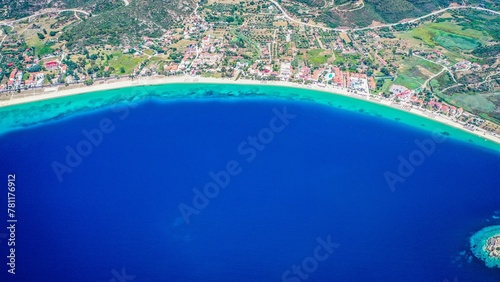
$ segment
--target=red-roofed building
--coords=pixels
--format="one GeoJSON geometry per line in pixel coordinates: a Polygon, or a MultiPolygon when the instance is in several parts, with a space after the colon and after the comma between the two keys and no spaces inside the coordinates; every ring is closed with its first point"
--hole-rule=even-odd
{"type": "Polygon", "coordinates": [[[450,113],[449,112],[449,107],[447,105],[443,104],[440,109],[440,111],[446,114],[450,113]]]}
{"type": "Polygon", "coordinates": [[[370,89],[374,89],[376,88],[376,84],[374,79],[373,77],[369,77],[368,81],[369,87],[370,89]]]}
{"type": "Polygon", "coordinates": [[[9,81],[14,81],[17,73],[18,71],[16,67],[10,74],[9,79],[9,81]]]}
{"type": "Polygon", "coordinates": [[[45,67],[47,70],[51,70],[56,69],[59,67],[59,63],[56,61],[51,61],[46,63],[45,62],[45,67]]]}
{"type": "Polygon", "coordinates": [[[314,81],[318,81],[321,74],[323,73],[324,69],[322,68],[319,69],[314,71],[313,73],[312,80],[314,81]]]}
{"type": "Polygon", "coordinates": [[[310,68],[306,66],[302,66],[299,71],[299,77],[303,79],[307,79],[310,73],[310,68]]]}
{"type": "Polygon", "coordinates": [[[67,70],[67,66],[68,65],[64,64],[59,65],[61,66],[61,73],[64,74],[65,74],[67,70]]]}

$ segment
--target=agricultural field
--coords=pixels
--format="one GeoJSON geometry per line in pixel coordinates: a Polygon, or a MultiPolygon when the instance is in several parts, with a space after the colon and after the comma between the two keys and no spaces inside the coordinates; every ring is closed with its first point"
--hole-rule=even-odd
{"type": "Polygon", "coordinates": [[[412,57],[402,62],[401,61],[401,66],[399,69],[399,73],[394,83],[400,85],[404,86],[410,89],[416,89],[422,85],[426,80],[441,70],[440,66],[419,58],[412,57]]]}
{"type": "Polygon", "coordinates": [[[500,92],[488,94],[479,94],[459,93],[455,94],[450,97],[444,97],[443,99],[451,104],[461,107],[468,111],[478,114],[484,118],[491,119],[495,120],[496,122],[500,122],[500,92]]]}
{"type": "Polygon", "coordinates": [[[486,13],[465,11],[455,11],[444,14],[434,22],[429,22],[412,29],[394,33],[398,38],[410,43],[410,45],[422,50],[438,50],[448,57],[451,64],[456,63],[461,60],[466,59],[483,64],[485,61],[476,54],[481,54],[483,49],[500,40],[500,17],[495,17],[486,13]]]}
{"type": "Polygon", "coordinates": [[[479,46],[483,43],[491,39],[491,37],[478,30],[472,29],[464,29],[460,26],[449,22],[441,22],[437,23],[432,23],[426,24],[405,33],[402,37],[406,38],[410,37],[419,40],[429,47],[441,46],[453,52],[459,52],[462,50],[471,50],[479,46]]]}

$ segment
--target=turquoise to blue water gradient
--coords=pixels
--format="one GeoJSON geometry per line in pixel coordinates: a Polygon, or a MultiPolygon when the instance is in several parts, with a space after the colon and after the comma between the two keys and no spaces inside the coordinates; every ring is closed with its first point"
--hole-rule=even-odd
{"type": "Polygon", "coordinates": [[[499,281],[500,273],[470,255],[469,237],[484,226],[499,224],[500,198],[498,180],[500,153],[496,145],[480,146],[463,138],[452,138],[458,131],[421,120],[414,126],[400,120],[377,114],[360,102],[329,99],[333,104],[255,95],[242,98],[221,98],[215,90],[208,98],[168,100],[152,97],[113,106],[105,105],[50,119],[37,125],[27,123],[0,136],[0,177],[4,193],[0,193],[0,216],[7,227],[7,174],[16,173],[16,275],[8,274],[6,240],[1,238],[0,281],[439,281],[499,281]],[[435,126],[439,135],[448,137],[443,143],[435,143],[432,152],[392,190],[385,177],[387,171],[397,174],[401,161],[419,149],[417,142],[432,139],[431,126],[435,126]],[[201,200],[196,198],[195,188],[202,192],[206,184],[214,181],[211,175],[228,170],[229,162],[235,172],[214,197],[201,200]],[[308,266],[319,245],[326,258],[308,266]],[[330,254],[319,241],[330,241],[337,245],[330,254]],[[105,130],[94,144],[87,133],[105,130]],[[188,206],[197,211],[193,214],[182,212],[180,206],[188,206]],[[54,163],[66,166],[70,171],[54,170],[54,163]],[[66,159],[73,149],[80,157],[66,159]],[[257,136],[258,145],[252,145],[252,136],[257,136]],[[294,272],[294,266],[300,266],[302,273],[294,272]],[[91,147],[84,148],[83,141],[88,141],[91,147]],[[289,113],[285,122],[283,112],[289,113]]]}

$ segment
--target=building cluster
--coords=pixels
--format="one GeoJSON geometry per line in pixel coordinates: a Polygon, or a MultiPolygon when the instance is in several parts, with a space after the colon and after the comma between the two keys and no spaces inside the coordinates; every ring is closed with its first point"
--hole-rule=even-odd
{"type": "Polygon", "coordinates": [[[27,78],[25,80],[25,73],[15,67],[10,74],[7,83],[4,85],[0,85],[0,90],[16,90],[24,88],[25,89],[35,87],[39,87],[43,86],[45,79],[45,74],[42,72],[36,72],[26,73],[27,78]]]}
{"type": "MultiPolygon", "coordinates": [[[[47,83],[46,78],[46,72],[54,73],[61,77],[65,74],[67,69],[67,65],[62,64],[58,61],[50,61],[43,63],[33,58],[29,58],[31,63],[26,64],[25,67],[28,71],[24,72],[16,68],[13,69],[10,73],[6,84],[0,84],[0,91],[11,90],[19,90],[32,88],[37,87],[41,87],[47,83]],[[28,70],[37,69],[37,71],[30,71],[28,70]]],[[[24,60],[28,62],[28,58],[24,60]]]]}

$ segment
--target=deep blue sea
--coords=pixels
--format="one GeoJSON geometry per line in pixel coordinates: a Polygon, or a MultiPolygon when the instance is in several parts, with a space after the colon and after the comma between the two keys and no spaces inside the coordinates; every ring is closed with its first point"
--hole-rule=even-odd
{"type": "Polygon", "coordinates": [[[312,103],[266,98],[224,100],[215,98],[203,100],[158,101],[148,100],[133,108],[107,108],[0,135],[0,281],[48,281],[52,282],[97,281],[292,281],[500,281],[500,269],[490,269],[469,254],[468,241],[472,233],[488,225],[498,224],[500,213],[500,153],[450,138],[436,142],[430,132],[392,121],[312,103]],[[10,274],[7,220],[8,174],[15,174],[15,274],[10,274]],[[391,174],[392,187],[385,178],[391,174]]]}

